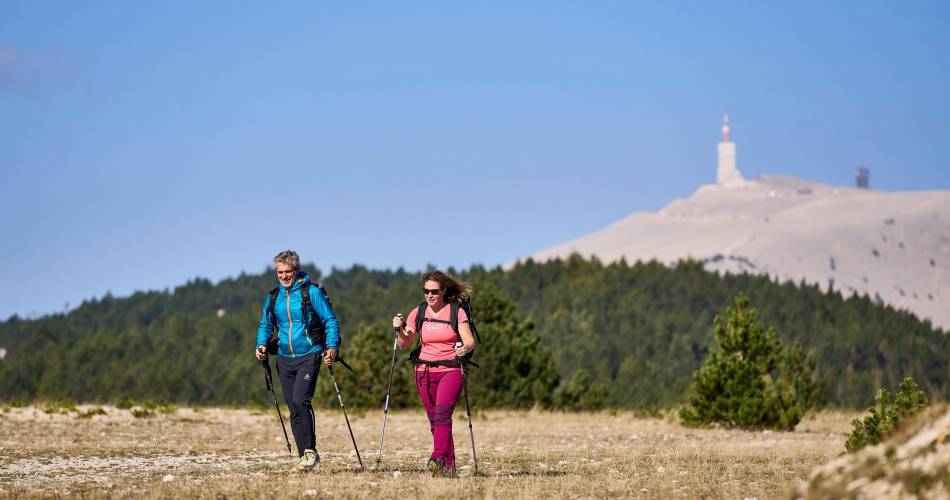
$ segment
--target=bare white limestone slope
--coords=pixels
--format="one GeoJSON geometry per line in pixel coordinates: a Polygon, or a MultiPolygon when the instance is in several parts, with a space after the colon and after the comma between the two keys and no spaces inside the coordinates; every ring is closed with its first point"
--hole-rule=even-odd
{"type": "Polygon", "coordinates": [[[723,272],[746,272],[766,274],[779,279],[818,284],[824,289],[832,286],[847,296],[857,293],[911,312],[950,332],[950,191],[929,191],[889,193],[875,190],[833,187],[785,177],[769,176],[737,186],[702,186],[692,197],[674,201],[658,212],[638,212],[599,231],[531,255],[537,261],[578,253],[610,262],[624,257],[630,262],[655,259],[669,264],[688,258],[704,261],[707,269],[723,272]]]}

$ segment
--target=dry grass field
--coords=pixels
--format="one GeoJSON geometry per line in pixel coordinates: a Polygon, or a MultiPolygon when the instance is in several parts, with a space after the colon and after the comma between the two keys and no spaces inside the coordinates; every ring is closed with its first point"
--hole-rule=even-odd
{"type": "Polygon", "coordinates": [[[820,413],[802,423],[795,432],[747,432],[715,429],[701,430],[682,427],[670,419],[639,418],[629,413],[564,414],[537,412],[488,411],[474,419],[480,476],[472,477],[472,461],[464,410],[456,413],[455,436],[461,477],[454,479],[431,478],[422,473],[430,443],[426,418],[421,410],[390,414],[381,469],[373,472],[382,412],[350,416],[367,471],[359,471],[341,413],[318,408],[318,447],[323,461],[309,474],[293,470],[274,411],[182,408],[138,419],[129,411],[104,406],[105,414],[81,419],[76,411],[49,412],[33,407],[0,410],[0,497],[220,498],[224,497],[339,498],[359,497],[522,498],[553,497],[700,498],[783,498],[814,467],[840,454],[852,414],[820,413]]]}

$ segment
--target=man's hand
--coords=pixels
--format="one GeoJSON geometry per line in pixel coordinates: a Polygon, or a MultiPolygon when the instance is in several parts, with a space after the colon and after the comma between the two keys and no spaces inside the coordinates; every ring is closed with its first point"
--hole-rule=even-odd
{"type": "Polygon", "coordinates": [[[258,345],[256,351],[255,350],[255,355],[258,361],[262,361],[266,360],[268,355],[267,354],[265,345],[258,345]]]}
{"type": "Polygon", "coordinates": [[[336,358],[337,354],[336,349],[329,348],[325,350],[323,355],[323,359],[326,365],[332,365],[332,364],[336,358]]]}

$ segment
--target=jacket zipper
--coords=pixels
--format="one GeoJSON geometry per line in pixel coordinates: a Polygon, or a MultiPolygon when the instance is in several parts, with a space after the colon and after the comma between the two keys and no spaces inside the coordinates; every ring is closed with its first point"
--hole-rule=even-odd
{"type": "Polygon", "coordinates": [[[289,323],[288,336],[288,342],[290,350],[291,355],[294,356],[295,355],[292,343],[293,319],[292,319],[290,303],[291,299],[290,294],[290,290],[288,287],[287,292],[287,297],[286,301],[287,305],[287,311],[289,323]]]}

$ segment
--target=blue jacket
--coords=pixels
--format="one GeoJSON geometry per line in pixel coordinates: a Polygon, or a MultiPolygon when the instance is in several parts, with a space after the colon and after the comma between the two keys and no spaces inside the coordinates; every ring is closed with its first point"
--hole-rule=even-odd
{"type": "MultiPolygon", "coordinates": [[[[300,272],[289,290],[279,285],[274,309],[279,333],[278,344],[278,355],[290,357],[298,357],[323,351],[323,346],[314,344],[307,333],[302,314],[301,287],[303,283],[310,281],[308,273],[300,272]]],[[[328,300],[316,285],[310,285],[309,290],[311,304],[316,314],[312,316],[311,321],[322,321],[326,334],[326,347],[339,351],[340,339],[339,324],[328,300]]],[[[270,293],[265,298],[257,336],[257,345],[265,345],[273,333],[273,322],[268,316],[270,293]]]]}

